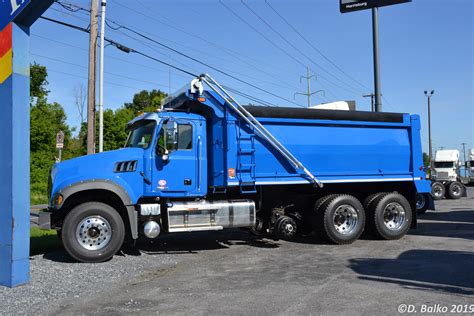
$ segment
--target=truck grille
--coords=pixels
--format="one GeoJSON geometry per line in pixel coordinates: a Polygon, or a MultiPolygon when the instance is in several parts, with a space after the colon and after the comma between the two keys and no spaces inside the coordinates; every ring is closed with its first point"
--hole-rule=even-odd
{"type": "Polygon", "coordinates": [[[448,172],[438,172],[437,174],[437,178],[448,178],[448,172]]]}
{"type": "Polygon", "coordinates": [[[138,164],[137,160],[133,160],[135,161],[128,161],[120,162],[116,163],[114,170],[114,172],[119,173],[128,172],[132,172],[136,171],[137,164],[138,164]]]}

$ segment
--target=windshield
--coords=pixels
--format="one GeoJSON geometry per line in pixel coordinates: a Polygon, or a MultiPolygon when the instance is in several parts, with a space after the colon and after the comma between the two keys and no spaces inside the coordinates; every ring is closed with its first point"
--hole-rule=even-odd
{"type": "Polygon", "coordinates": [[[140,148],[147,149],[151,144],[156,123],[155,121],[144,121],[136,125],[135,125],[129,134],[125,147],[134,148],[140,148]]]}
{"type": "Polygon", "coordinates": [[[434,167],[437,168],[453,168],[454,164],[453,162],[434,162],[434,167]]]}

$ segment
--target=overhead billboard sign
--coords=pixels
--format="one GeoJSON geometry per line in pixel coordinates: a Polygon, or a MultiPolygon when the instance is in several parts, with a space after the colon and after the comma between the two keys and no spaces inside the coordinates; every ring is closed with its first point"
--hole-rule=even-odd
{"type": "Polygon", "coordinates": [[[0,0],[0,32],[32,1],[30,0],[0,0]]]}
{"type": "Polygon", "coordinates": [[[404,3],[413,1],[411,0],[340,0],[340,12],[345,13],[362,10],[391,5],[404,3]]]}

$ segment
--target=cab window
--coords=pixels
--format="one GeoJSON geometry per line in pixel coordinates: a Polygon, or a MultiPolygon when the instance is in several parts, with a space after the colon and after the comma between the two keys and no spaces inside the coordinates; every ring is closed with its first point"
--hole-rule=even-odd
{"type": "Polygon", "coordinates": [[[192,148],[192,141],[193,137],[192,132],[192,126],[189,124],[178,124],[178,137],[177,150],[191,150],[192,148]]]}

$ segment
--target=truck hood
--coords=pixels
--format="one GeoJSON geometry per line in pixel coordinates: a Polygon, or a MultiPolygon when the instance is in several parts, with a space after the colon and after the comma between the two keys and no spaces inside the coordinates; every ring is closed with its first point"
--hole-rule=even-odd
{"type": "Polygon", "coordinates": [[[54,165],[51,173],[52,189],[53,194],[63,187],[82,181],[90,181],[102,179],[116,179],[121,177],[125,173],[115,173],[116,163],[130,161],[137,161],[135,174],[143,169],[143,163],[144,149],[138,148],[124,148],[122,149],[84,156],[68,160],[54,165]]]}

